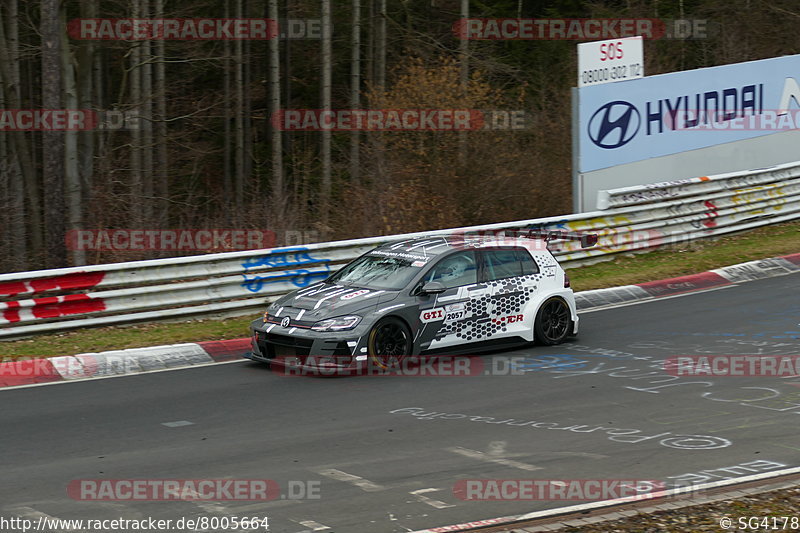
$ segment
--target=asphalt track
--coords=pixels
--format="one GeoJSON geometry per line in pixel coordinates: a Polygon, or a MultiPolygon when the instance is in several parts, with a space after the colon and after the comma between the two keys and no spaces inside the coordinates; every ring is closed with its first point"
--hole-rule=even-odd
{"type": "Polygon", "coordinates": [[[570,345],[535,347],[477,357],[470,368],[495,370],[495,375],[439,377],[367,377],[327,379],[283,376],[250,361],[165,372],[0,391],[0,448],[4,454],[0,487],[0,518],[45,516],[76,519],[216,517],[269,517],[269,532],[323,531],[341,533],[402,532],[570,505],[577,501],[464,501],[453,491],[461,479],[615,479],[662,480],[669,488],[690,482],[711,481],[800,465],[800,377],[671,378],[663,370],[663,359],[676,355],[746,354],[779,355],[800,354],[800,273],[719,289],[582,314],[582,335],[570,345]],[[272,479],[287,493],[290,482],[310,481],[318,484],[319,499],[275,499],[267,502],[116,502],[76,501],[66,493],[72,479],[272,479]],[[514,357],[515,375],[502,372],[514,357]],[[163,424],[180,421],[191,423],[171,428],[163,424]]]}

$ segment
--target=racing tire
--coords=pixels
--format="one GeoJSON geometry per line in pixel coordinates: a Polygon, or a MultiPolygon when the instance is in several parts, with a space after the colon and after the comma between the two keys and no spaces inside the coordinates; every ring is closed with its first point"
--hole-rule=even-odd
{"type": "Polygon", "coordinates": [[[552,297],[544,302],[540,308],[537,314],[534,325],[534,339],[539,343],[545,345],[554,345],[562,343],[568,338],[572,331],[572,323],[570,310],[567,304],[562,298],[556,297],[552,297]]]}
{"type": "Polygon", "coordinates": [[[377,366],[382,369],[391,369],[397,367],[412,351],[412,340],[411,333],[407,325],[400,319],[393,317],[386,317],[377,322],[368,333],[368,353],[377,366]]]}

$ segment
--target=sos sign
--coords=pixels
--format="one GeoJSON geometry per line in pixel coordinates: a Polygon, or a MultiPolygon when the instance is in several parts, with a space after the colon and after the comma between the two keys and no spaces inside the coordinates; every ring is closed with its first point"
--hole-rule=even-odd
{"type": "Polygon", "coordinates": [[[628,80],[644,77],[642,36],[633,37],[578,44],[578,87],[628,80]]]}
{"type": "Polygon", "coordinates": [[[624,58],[623,44],[624,45],[623,41],[614,41],[612,42],[605,42],[600,45],[600,61],[610,61],[624,58]]]}

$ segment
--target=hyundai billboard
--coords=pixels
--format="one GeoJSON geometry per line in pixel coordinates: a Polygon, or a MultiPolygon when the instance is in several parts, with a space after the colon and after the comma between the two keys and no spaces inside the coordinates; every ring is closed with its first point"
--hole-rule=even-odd
{"type": "Polygon", "coordinates": [[[579,137],[578,172],[587,172],[642,160],[796,129],[800,128],[800,54],[757,61],[672,73],[608,84],[580,88],[578,93],[579,137]]]}

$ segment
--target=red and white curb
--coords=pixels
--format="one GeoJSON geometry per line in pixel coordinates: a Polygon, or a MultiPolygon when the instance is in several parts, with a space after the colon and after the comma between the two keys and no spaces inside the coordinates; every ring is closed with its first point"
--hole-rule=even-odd
{"type": "MultiPolygon", "coordinates": [[[[237,360],[251,347],[249,337],[230,340],[180,344],[110,351],[6,362],[0,362],[0,388],[102,377],[128,375],[237,360]]],[[[584,311],[714,289],[748,281],[778,276],[800,271],[800,253],[791,255],[748,262],[701,273],[675,278],[618,287],[579,292],[575,295],[579,311],[584,311]]]]}
{"type": "Polygon", "coordinates": [[[789,274],[800,270],[800,253],[790,255],[748,262],[724,267],[696,274],[638,284],[580,292],[575,294],[578,310],[584,310],[613,306],[638,301],[648,300],[719,288],[743,282],[789,274]]]}
{"type": "Polygon", "coordinates": [[[31,359],[0,363],[0,387],[9,387],[93,378],[137,374],[168,369],[218,363],[241,359],[242,354],[250,348],[250,338],[241,338],[232,340],[189,343],[91,353],[36,359],[31,359]]]}
{"type": "MultiPolygon", "coordinates": [[[[774,478],[792,475],[800,474],[800,467],[792,467],[785,469],[722,480],[702,484],[698,484],[650,493],[644,498],[637,500],[630,498],[624,498],[598,501],[517,515],[513,515],[457,524],[448,525],[410,532],[411,533],[453,533],[462,532],[481,527],[512,525],[516,522],[522,522],[578,513],[586,513],[590,511],[599,511],[621,505],[653,499],[655,508],[640,509],[639,512],[645,513],[708,503],[712,501],[725,499],[730,497],[707,498],[702,496],[702,492],[751,482],[766,481],[774,478]],[[659,499],[674,497],[689,494],[691,499],[661,506],[658,505],[659,499]]],[[[535,526],[520,526],[508,532],[525,532],[535,530],[535,526]]],[[[567,522],[564,526],[573,525],[567,522]]],[[[610,516],[609,520],[616,519],[610,516]]],[[[571,519],[565,517],[565,521],[571,519]]],[[[553,527],[547,529],[557,529],[553,527]]]]}

